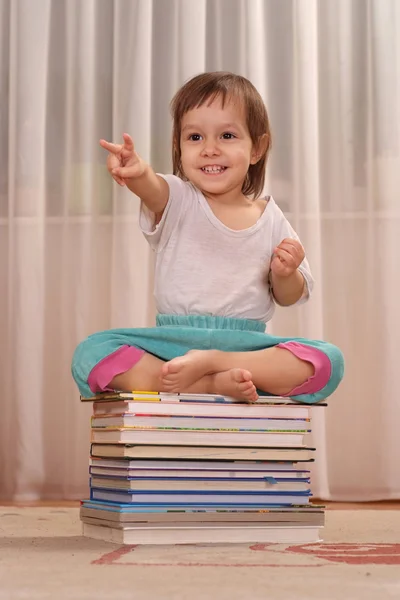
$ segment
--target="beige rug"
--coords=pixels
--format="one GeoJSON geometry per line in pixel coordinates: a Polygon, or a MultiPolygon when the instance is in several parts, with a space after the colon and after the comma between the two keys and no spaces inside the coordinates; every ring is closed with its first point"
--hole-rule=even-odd
{"type": "Polygon", "coordinates": [[[302,546],[274,545],[218,545],[154,546],[124,547],[81,537],[77,508],[14,508],[0,507],[0,600],[28,599],[77,600],[93,599],[132,600],[195,600],[200,599],[217,600],[307,600],[400,599],[400,510],[332,510],[328,512],[323,543],[302,546]]]}

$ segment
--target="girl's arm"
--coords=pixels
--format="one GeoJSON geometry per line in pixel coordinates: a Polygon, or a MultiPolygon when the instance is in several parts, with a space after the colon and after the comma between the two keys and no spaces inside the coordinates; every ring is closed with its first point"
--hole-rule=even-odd
{"type": "Polygon", "coordinates": [[[100,145],[110,152],[107,158],[107,168],[114,179],[119,185],[128,187],[128,189],[140,198],[149,210],[158,215],[162,215],[168,201],[169,193],[169,186],[165,179],[157,175],[152,168],[136,153],[132,138],[127,134],[123,134],[124,144],[114,144],[100,139],[100,145]]]}
{"type": "Polygon", "coordinates": [[[271,268],[270,277],[270,285],[274,298],[279,305],[284,306],[289,306],[294,304],[300,300],[305,293],[306,287],[304,277],[297,267],[290,275],[277,275],[271,268]]]}
{"type": "Polygon", "coordinates": [[[284,306],[303,303],[307,301],[312,291],[314,283],[309,264],[299,237],[276,203],[271,203],[273,211],[271,215],[273,225],[271,239],[271,258],[269,276],[269,282],[272,294],[277,304],[284,306]]]}

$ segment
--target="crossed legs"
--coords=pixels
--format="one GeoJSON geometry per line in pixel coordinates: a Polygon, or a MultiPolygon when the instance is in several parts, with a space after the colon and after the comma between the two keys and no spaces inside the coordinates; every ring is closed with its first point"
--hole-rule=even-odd
{"type": "Polygon", "coordinates": [[[168,362],[163,361],[152,355],[147,353],[132,367],[127,371],[114,377],[110,384],[111,388],[122,390],[147,390],[176,393],[181,392],[218,394],[231,396],[241,400],[252,402],[258,398],[256,388],[275,395],[284,395],[308,380],[314,374],[314,367],[310,362],[300,359],[287,349],[276,347],[246,352],[224,352],[216,350],[193,350],[168,362]]]}

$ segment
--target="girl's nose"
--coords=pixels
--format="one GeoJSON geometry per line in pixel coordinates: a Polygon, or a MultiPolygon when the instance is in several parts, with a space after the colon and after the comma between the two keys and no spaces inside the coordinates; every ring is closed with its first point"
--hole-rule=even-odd
{"type": "Polygon", "coordinates": [[[215,156],[220,154],[220,151],[216,142],[211,140],[206,140],[202,149],[201,154],[203,156],[215,156]]]}

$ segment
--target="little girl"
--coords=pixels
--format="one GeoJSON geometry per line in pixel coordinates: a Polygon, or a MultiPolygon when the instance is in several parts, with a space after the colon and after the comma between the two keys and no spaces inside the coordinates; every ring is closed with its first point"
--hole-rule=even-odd
{"type": "Polygon", "coordinates": [[[78,346],[73,356],[72,373],[82,395],[89,396],[108,390],[145,390],[229,395],[243,401],[254,402],[260,390],[268,394],[289,396],[301,402],[315,403],[326,398],[335,390],[343,376],[343,358],[339,349],[327,342],[271,336],[265,332],[265,324],[273,316],[275,303],[286,306],[306,302],[312,291],[313,281],[303,248],[295,232],[271,197],[260,197],[264,184],[266,162],[271,140],[267,112],[260,95],[248,79],[229,73],[217,72],[198,75],[185,84],[172,100],[173,132],[173,175],[158,175],[135,151],[131,137],[125,133],[123,144],[114,144],[101,140],[100,145],[109,152],[107,166],[114,179],[141,199],[140,226],[156,256],[155,291],[157,322],[154,328],[118,329],[92,334],[78,346]]]}

